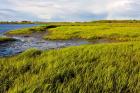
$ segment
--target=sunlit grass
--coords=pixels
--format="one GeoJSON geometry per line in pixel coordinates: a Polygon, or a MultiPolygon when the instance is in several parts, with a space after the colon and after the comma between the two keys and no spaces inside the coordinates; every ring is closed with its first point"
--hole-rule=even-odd
{"type": "Polygon", "coordinates": [[[75,47],[71,47],[58,50],[42,51],[42,52],[38,50],[34,49],[29,50],[17,56],[9,58],[4,58],[0,59],[0,81],[1,81],[0,85],[0,89],[1,93],[7,92],[10,93],[18,93],[22,92],[33,93],[85,93],[96,93],[105,92],[126,93],[130,92],[131,93],[135,93],[139,92],[140,88],[139,86],[140,76],[139,70],[140,66],[140,42],[132,42],[134,43],[129,42],[129,43],[108,44],[90,45],[86,45],[75,47]]]}
{"type": "Polygon", "coordinates": [[[5,33],[7,35],[27,35],[39,32],[45,32],[47,27],[44,25],[40,25],[42,26],[37,26],[28,28],[24,28],[15,30],[12,30],[5,33]]]}
{"type": "MultiPolygon", "coordinates": [[[[123,21],[123,23],[111,21],[106,22],[102,21],[101,23],[97,22],[85,23],[51,23],[43,27],[49,27],[47,35],[41,35],[46,39],[56,40],[61,39],[71,39],[75,38],[82,39],[111,39],[127,41],[122,43],[101,44],[89,45],[75,46],[61,49],[53,50],[46,50],[42,51],[35,49],[30,49],[18,55],[11,57],[6,57],[0,58],[0,93],[139,93],[140,89],[140,29],[140,23],[136,21],[137,22],[131,21],[123,21]]],[[[18,34],[28,33],[31,34],[38,31],[35,26],[35,31],[28,30],[32,28],[11,31],[7,33],[18,34]]],[[[47,30],[43,28],[41,31],[47,30]]]]}
{"type": "Polygon", "coordinates": [[[99,39],[106,38],[110,39],[125,40],[140,40],[140,23],[112,23],[108,24],[110,23],[100,23],[100,26],[99,23],[93,23],[93,25],[91,26],[62,26],[50,29],[48,34],[45,36],[43,37],[46,39],[53,39],[51,40],[58,39],[71,39],[75,38],[84,39],[99,39]]]}
{"type": "Polygon", "coordinates": [[[65,25],[61,23],[54,24],[54,25],[50,23],[45,25],[28,28],[21,29],[15,30],[10,31],[5,34],[10,35],[26,35],[40,32],[44,32],[48,31],[46,35],[42,34],[42,36],[44,39],[57,40],[75,39],[109,39],[121,40],[126,41],[130,40],[133,41],[140,40],[140,23],[106,23],[100,23],[96,22],[94,23],[89,22],[85,23],[66,23],[66,25],[65,25]]]}

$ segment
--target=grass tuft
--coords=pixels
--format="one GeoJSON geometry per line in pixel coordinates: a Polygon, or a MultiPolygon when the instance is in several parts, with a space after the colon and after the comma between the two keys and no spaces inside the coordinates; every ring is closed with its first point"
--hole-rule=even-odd
{"type": "Polygon", "coordinates": [[[5,43],[13,41],[16,41],[16,39],[7,37],[0,37],[0,43],[5,43]]]}

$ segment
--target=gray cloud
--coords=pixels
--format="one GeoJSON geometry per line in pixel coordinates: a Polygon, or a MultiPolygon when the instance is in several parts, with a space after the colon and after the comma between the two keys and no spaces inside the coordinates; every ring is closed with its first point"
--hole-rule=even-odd
{"type": "Polygon", "coordinates": [[[87,21],[91,20],[108,19],[139,19],[140,17],[140,4],[138,0],[6,0],[1,2],[0,5],[0,11],[1,17],[0,15],[0,20],[6,20],[7,16],[10,20],[21,20],[25,19],[30,20],[57,21],[87,21]]]}
{"type": "Polygon", "coordinates": [[[30,14],[29,14],[22,12],[10,9],[0,9],[0,20],[3,21],[15,21],[28,20],[32,20],[36,21],[37,20],[42,20],[38,18],[30,14]]]}

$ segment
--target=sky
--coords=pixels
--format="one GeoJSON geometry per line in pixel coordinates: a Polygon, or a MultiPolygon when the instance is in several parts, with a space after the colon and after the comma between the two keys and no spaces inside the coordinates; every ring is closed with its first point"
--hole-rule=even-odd
{"type": "Polygon", "coordinates": [[[133,19],[140,19],[140,0],[0,0],[0,21],[20,21],[24,20],[39,21],[84,21],[103,20],[117,20],[124,19],[122,20],[133,19]]]}

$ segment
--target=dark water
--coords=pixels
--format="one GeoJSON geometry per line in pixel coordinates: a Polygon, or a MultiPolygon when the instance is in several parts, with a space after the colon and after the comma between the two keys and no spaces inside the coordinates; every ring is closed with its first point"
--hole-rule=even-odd
{"type": "MultiPolygon", "coordinates": [[[[70,46],[77,46],[83,44],[89,44],[89,42],[85,40],[71,40],[61,41],[63,40],[55,41],[47,41],[40,38],[30,37],[13,37],[19,40],[18,41],[5,43],[0,44],[0,55],[1,57],[6,56],[11,56],[22,52],[26,50],[27,49],[32,48],[36,48],[41,50],[50,49],[54,49],[70,46]]],[[[0,24],[0,35],[4,35],[2,34],[5,33],[5,32],[10,30],[22,28],[35,26],[35,24],[13,24],[15,25],[11,24],[3,24],[5,25],[1,24],[3,25],[0,24]]]]}

